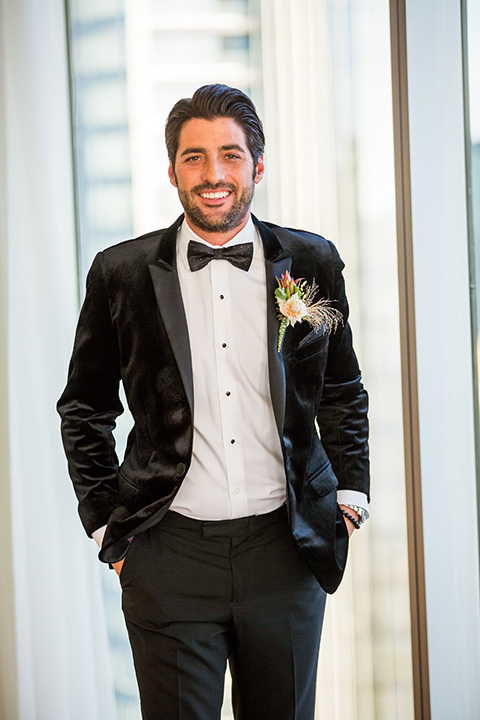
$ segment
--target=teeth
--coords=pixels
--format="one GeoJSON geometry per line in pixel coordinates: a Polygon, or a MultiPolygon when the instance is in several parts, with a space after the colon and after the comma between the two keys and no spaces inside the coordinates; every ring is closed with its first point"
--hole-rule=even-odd
{"type": "Polygon", "coordinates": [[[230,194],[229,193],[228,191],[218,191],[220,192],[200,193],[201,197],[205,198],[206,199],[221,199],[226,197],[230,194]]]}

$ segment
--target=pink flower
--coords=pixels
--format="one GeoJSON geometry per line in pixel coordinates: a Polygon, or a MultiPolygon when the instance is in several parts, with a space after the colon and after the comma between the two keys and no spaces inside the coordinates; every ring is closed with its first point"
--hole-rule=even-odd
{"type": "Polygon", "coordinates": [[[278,301],[280,313],[287,318],[292,326],[297,322],[308,316],[308,311],[306,305],[297,294],[293,294],[287,301],[278,301]]]}

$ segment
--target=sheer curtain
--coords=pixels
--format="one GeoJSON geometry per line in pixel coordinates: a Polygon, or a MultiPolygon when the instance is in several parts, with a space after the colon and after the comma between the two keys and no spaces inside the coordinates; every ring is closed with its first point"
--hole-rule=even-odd
{"type": "Polygon", "coordinates": [[[0,586],[0,717],[17,718],[16,648],[14,624],[13,569],[9,474],[8,382],[8,362],[7,339],[8,328],[7,307],[7,280],[6,203],[5,191],[7,174],[6,168],[7,148],[4,82],[5,40],[3,29],[3,0],[0,0],[0,367],[0,526],[2,530],[2,541],[0,545],[0,564],[2,580],[0,586]]]}
{"type": "Polygon", "coordinates": [[[306,228],[319,232],[335,242],[346,265],[345,272],[355,343],[370,399],[372,463],[372,496],[371,519],[352,539],[347,573],[339,591],[328,601],[320,656],[317,695],[317,717],[332,720],[343,718],[405,720],[413,718],[413,705],[402,422],[393,150],[388,2],[373,0],[261,0],[265,121],[267,140],[265,181],[268,185],[269,219],[287,226],[306,228]]]}
{"type": "Polygon", "coordinates": [[[14,601],[17,688],[4,686],[3,708],[19,706],[19,720],[113,720],[115,715],[95,547],[82,533],[61,447],[55,404],[64,384],[78,307],[78,301],[64,3],[60,0],[2,0],[0,24],[2,36],[1,84],[4,101],[0,128],[3,165],[0,180],[2,250],[8,266],[8,287],[2,309],[8,325],[8,363],[0,364],[2,386],[8,383],[8,413],[2,408],[8,422],[10,460],[9,469],[13,577],[3,589],[14,601]]]}

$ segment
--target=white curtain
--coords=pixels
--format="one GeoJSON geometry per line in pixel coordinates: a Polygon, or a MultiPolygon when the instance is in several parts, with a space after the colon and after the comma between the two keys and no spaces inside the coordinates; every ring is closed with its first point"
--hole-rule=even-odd
{"type": "Polygon", "coordinates": [[[8,266],[8,290],[3,296],[8,329],[8,363],[0,363],[1,381],[8,386],[8,429],[10,440],[10,463],[9,472],[14,580],[7,586],[14,600],[16,659],[16,682],[2,691],[18,697],[4,698],[0,707],[19,707],[17,715],[6,720],[108,720],[116,718],[95,547],[82,532],[61,446],[55,403],[64,385],[78,307],[73,189],[69,111],[65,13],[63,0],[0,0],[1,49],[0,83],[3,97],[0,126],[3,167],[0,175],[1,239],[8,266]]]}
{"type": "Polygon", "coordinates": [[[396,251],[388,2],[373,0],[261,0],[261,18],[267,142],[266,158],[269,216],[272,221],[319,232],[335,242],[346,265],[345,273],[356,349],[370,396],[372,464],[372,518],[352,539],[347,574],[338,592],[328,600],[320,656],[317,689],[317,718],[335,720],[347,717],[357,720],[411,720],[413,708],[404,477],[396,251]]]}

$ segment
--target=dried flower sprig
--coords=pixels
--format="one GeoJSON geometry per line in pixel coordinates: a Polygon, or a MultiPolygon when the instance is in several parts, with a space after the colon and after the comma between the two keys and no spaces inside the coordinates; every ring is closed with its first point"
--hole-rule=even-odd
{"type": "Polygon", "coordinates": [[[315,297],[318,289],[315,280],[309,287],[303,277],[294,281],[288,270],[279,279],[277,276],[278,287],[275,291],[279,312],[280,324],[277,351],[280,352],[285,332],[288,326],[305,320],[315,329],[324,326],[327,333],[334,332],[339,324],[343,323],[343,318],[340,312],[330,306],[330,301],[322,299],[315,301],[315,297]]]}

